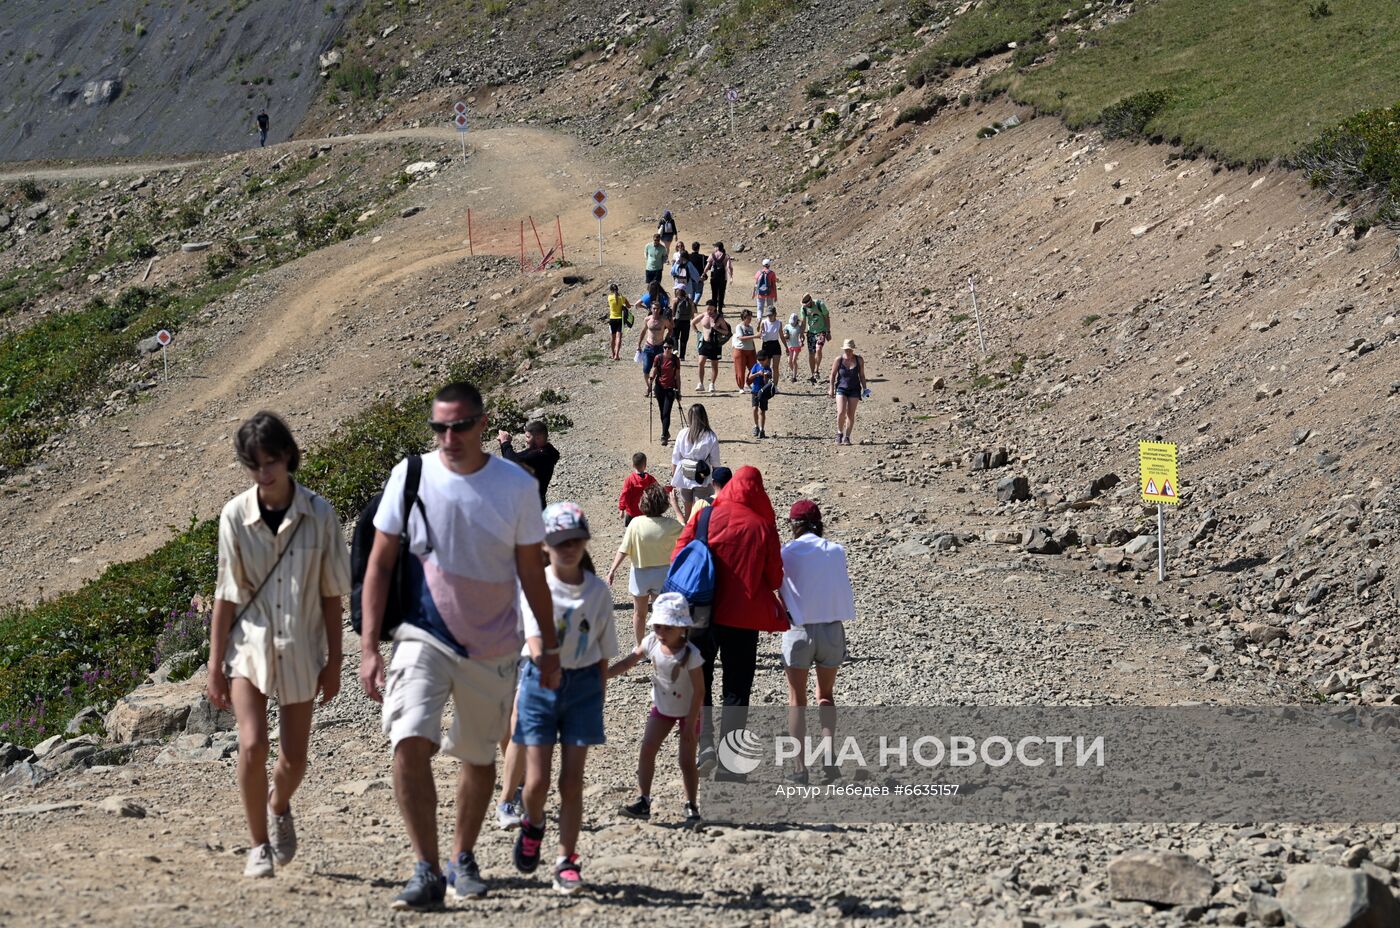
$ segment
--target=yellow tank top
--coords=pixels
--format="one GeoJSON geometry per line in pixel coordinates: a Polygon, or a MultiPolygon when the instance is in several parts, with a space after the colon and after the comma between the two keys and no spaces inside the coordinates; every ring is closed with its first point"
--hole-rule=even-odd
{"type": "Polygon", "coordinates": [[[610,319],[619,320],[624,318],[624,308],[628,305],[625,297],[619,294],[608,294],[609,316],[610,319]]]}

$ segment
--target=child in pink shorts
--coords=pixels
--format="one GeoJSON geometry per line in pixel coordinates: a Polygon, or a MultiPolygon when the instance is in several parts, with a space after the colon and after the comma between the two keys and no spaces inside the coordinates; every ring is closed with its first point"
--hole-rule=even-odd
{"type": "Polygon", "coordinates": [[[678,727],[680,745],[678,758],[687,800],[685,807],[685,825],[692,826],[699,823],[697,750],[704,689],[702,671],[703,659],[697,647],[686,640],[687,629],[692,627],[689,605],[681,593],[667,592],[659,595],[654,602],[648,624],[652,629],[628,656],[612,665],[607,672],[608,679],[627,672],[645,657],[651,660],[653,703],[649,711],[638,763],[639,797],[633,802],[621,807],[620,812],[627,817],[645,820],[650,818],[656,755],[674,725],[678,727]]]}

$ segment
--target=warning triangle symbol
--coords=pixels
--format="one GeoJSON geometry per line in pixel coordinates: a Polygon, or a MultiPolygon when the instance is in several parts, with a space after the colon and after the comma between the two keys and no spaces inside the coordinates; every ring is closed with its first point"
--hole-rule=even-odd
{"type": "Polygon", "coordinates": [[[1154,479],[1149,478],[1145,488],[1144,493],[1150,495],[1157,495],[1158,491],[1154,479]]]}
{"type": "Polygon", "coordinates": [[[1175,497],[1176,495],[1174,488],[1169,480],[1164,480],[1162,490],[1162,495],[1168,497],[1175,497]]]}

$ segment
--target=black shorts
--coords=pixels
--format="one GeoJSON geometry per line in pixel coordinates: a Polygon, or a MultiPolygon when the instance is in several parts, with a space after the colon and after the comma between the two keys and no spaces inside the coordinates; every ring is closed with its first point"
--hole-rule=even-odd
{"type": "Polygon", "coordinates": [[[751,393],[751,400],[752,406],[766,412],[768,408],[770,393],[764,389],[759,391],[751,393]]]}
{"type": "Polygon", "coordinates": [[[759,353],[759,357],[764,358],[775,358],[780,356],[782,353],[779,340],[773,340],[771,341],[763,341],[759,353]]]}
{"type": "Polygon", "coordinates": [[[623,332],[624,320],[622,319],[616,319],[608,318],[609,326],[611,334],[619,334],[623,332]]]}
{"type": "Polygon", "coordinates": [[[700,357],[709,360],[717,361],[721,358],[722,347],[709,345],[703,342],[697,348],[697,352],[700,357]]]}

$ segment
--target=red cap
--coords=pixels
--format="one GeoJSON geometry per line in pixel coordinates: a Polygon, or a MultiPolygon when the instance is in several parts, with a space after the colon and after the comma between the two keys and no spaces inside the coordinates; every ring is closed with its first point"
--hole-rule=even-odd
{"type": "Polygon", "coordinates": [[[789,520],[796,521],[816,522],[821,520],[821,511],[814,501],[807,499],[801,499],[794,503],[789,512],[789,520]]]}

